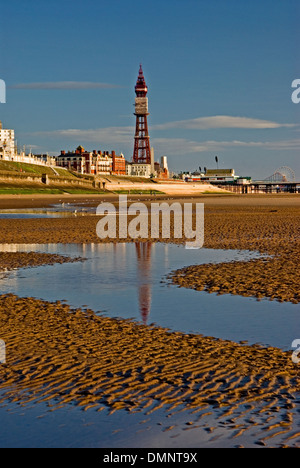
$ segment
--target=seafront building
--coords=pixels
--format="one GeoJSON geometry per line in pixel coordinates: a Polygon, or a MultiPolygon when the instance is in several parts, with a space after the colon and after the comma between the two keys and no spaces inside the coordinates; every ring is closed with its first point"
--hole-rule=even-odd
{"type": "Polygon", "coordinates": [[[98,151],[94,150],[91,152],[85,150],[82,146],[78,146],[74,152],[67,152],[62,150],[60,155],[56,157],[56,165],[62,167],[84,174],[98,175],[126,175],[126,162],[123,154],[117,155],[114,150],[110,153],[107,151],[98,151]]]}
{"type": "Polygon", "coordinates": [[[0,158],[6,160],[13,160],[16,153],[15,141],[15,137],[14,130],[10,129],[3,129],[1,120],[0,122],[0,158]]]}
{"type": "MultiPolygon", "coordinates": [[[[187,173],[185,172],[181,174],[182,179],[188,182],[194,182],[198,181],[210,183],[213,182],[217,183],[232,182],[238,181],[241,177],[237,175],[236,176],[234,168],[226,169],[210,169],[204,168],[203,172],[196,171],[192,173],[187,173]]],[[[248,177],[247,179],[252,179],[248,177]]]]}
{"type": "Polygon", "coordinates": [[[131,162],[126,162],[126,175],[130,176],[143,177],[150,178],[155,173],[152,173],[150,164],[135,163],[131,162]]]}
{"type": "Polygon", "coordinates": [[[3,160],[31,164],[49,166],[55,166],[55,157],[52,157],[47,154],[33,155],[30,150],[28,155],[25,152],[25,146],[23,151],[18,152],[16,143],[15,142],[15,133],[13,129],[3,129],[2,123],[0,120],[0,159],[3,160]]]}
{"type": "Polygon", "coordinates": [[[169,171],[167,161],[167,156],[162,156],[160,159],[160,163],[156,162],[154,164],[155,173],[159,179],[168,179],[169,177],[169,171]]]}
{"type": "Polygon", "coordinates": [[[235,170],[233,168],[227,169],[210,169],[204,168],[204,172],[195,172],[191,174],[182,174],[182,178],[186,181],[192,181],[213,182],[232,182],[240,178],[235,174],[235,170]]]}
{"type": "MultiPolygon", "coordinates": [[[[62,150],[60,155],[56,157],[56,165],[82,174],[99,175],[119,175],[150,178],[150,177],[167,178],[169,175],[166,156],[161,157],[161,163],[152,161],[151,164],[136,163],[126,161],[123,154],[117,155],[115,151],[98,151],[94,150],[91,152],[85,150],[82,146],[78,146],[74,152],[67,152],[62,150]]],[[[151,152],[153,159],[154,157],[153,148],[151,152]]]]}
{"type": "Polygon", "coordinates": [[[130,162],[126,161],[126,175],[131,176],[151,178],[165,179],[169,179],[169,172],[167,162],[167,157],[165,156],[161,157],[161,162],[154,161],[154,152],[152,147],[151,150],[151,163],[149,164],[139,162],[139,163],[130,162]]]}

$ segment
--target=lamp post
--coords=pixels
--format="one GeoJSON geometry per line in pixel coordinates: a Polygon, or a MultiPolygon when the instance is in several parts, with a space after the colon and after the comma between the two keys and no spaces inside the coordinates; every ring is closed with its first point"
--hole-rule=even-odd
{"type": "Polygon", "coordinates": [[[215,160],[217,164],[217,170],[218,168],[218,156],[215,156],[215,160]]]}

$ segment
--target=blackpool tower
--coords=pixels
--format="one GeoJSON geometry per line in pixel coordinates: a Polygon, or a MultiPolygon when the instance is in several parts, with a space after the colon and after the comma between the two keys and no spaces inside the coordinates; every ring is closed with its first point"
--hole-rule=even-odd
{"type": "Polygon", "coordinates": [[[139,73],[135,87],[136,98],[135,99],[135,105],[136,127],[134,141],[133,163],[151,164],[151,159],[150,144],[148,130],[147,116],[149,115],[148,110],[148,98],[146,97],[148,89],[146,85],[145,79],[143,73],[142,66],[140,65],[139,73]]]}

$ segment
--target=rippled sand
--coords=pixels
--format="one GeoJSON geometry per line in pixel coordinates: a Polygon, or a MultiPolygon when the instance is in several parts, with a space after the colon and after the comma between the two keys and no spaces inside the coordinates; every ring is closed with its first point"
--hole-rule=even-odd
{"type": "MultiPolygon", "coordinates": [[[[298,447],[300,443],[299,418],[295,418],[300,401],[299,390],[299,365],[292,363],[291,354],[272,347],[265,348],[200,336],[170,332],[164,329],[136,324],[126,320],[116,320],[95,315],[92,311],[72,310],[63,303],[49,303],[30,298],[21,299],[11,295],[1,295],[0,300],[0,323],[1,337],[7,344],[7,363],[0,366],[0,381],[2,403],[16,401],[23,404],[47,400],[53,409],[71,403],[96,411],[108,408],[113,412],[120,409],[148,414],[159,409],[171,412],[191,410],[197,419],[190,421],[190,427],[195,428],[205,416],[218,411],[213,427],[206,427],[212,434],[216,428],[230,428],[235,441],[256,428],[256,443],[261,445],[298,447]]],[[[208,199],[205,208],[205,247],[257,250],[269,256],[263,259],[214,265],[191,266],[173,273],[172,280],[178,285],[215,292],[265,297],[282,301],[299,302],[300,218],[299,196],[291,197],[268,198],[242,197],[227,199],[208,199]]],[[[95,233],[98,218],[91,216],[63,219],[44,219],[0,220],[0,243],[100,242],[95,233]]],[[[18,256],[13,259],[5,258],[8,265],[10,260],[15,267],[56,260],[56,258],[33,258],[18,256]]],[[[180,242],[171,238],[169,242],[180,242]]]]}
{"type": "Polygon", "coordinates": [[[222,410],[214,426],[224,427],[228,423],[235,432],[235,438],[254,427],[256,418],[260,417],[260,428],[257,432],[257,443],[264,445],[281,435],[281,445],[294,445],[300,442],[300,433],[294,426],[295,409],[299,403],[299,369],[292,361],[290,352],[283,352],[275,348],[261,348],[197,335],[169,332],[163,328],[140,325],[127,320],[117,320],[95,315],[91,310],[71,309],[61,302],[49,303],[31,298],[21,299],[13,295],[1,295],[0,300],[0,322],[1,336],[7,344],[7,363],[0,366],[1,398],[2,404],[9,401],[25,403],[48,401],[52,410],[70,403],[79,405],[86,410],[93,408],[96,412],[108,407],[112,411],[125,409],[131,412],[142,411],[147,415],[164,407],[168,412],[179,410],[192,410],[197,422],[214,407],[222,410]]]}
{"type": "Polygon", "coordinates": [[[67,263],[84,260],[81,258],[72,258],[65,256],[56,254],[52,254],[33,252],[0,252],[0,271],[8,271],[20,268],[24,268],[33,267],[44,265],[51,265],[57,263],[67,263]]]}
{"type": "Polygon", "coordinates": [[[274,205],[268,206],[247,206],[245,201],[245,206],[216,206],[214,212],[208,213],[205,219],[205,246],[215,248],[256,250],[267,256],[265,258],[246,262],[234,262],[215,265],[188,266],[175,272],[171,275],[172,281],[180,286],[222,294],[228,293],[245,296],[252,296],[260,299],[264,297],[274,300],[289,302],[296,304],[300,302],[300,294],[299,290],[300,280],[300,196],[297,197],[297,204],[274,205]]]}

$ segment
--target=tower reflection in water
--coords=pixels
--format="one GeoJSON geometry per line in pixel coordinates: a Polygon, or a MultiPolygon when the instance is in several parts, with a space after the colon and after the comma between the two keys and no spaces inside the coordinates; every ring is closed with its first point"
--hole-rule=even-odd
{"type": "Polygon", "coordinates": [[[138,286],[139,294],[139,306],[142,319],[143,323],[146,324],[150,313],[151,307],[151,242],[136,242],[135,244],[137,259],[138,286]]]}

